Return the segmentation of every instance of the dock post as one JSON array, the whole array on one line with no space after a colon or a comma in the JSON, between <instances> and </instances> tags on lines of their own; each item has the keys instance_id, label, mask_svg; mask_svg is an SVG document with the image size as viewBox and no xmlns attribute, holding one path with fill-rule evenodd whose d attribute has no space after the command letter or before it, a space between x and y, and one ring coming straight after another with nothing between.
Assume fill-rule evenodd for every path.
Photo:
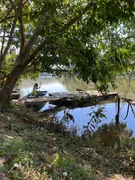
<instances>
[{"instance_id":1,"label":"dock post","mask_svg":"<svg viewBox=\"0 0 135 180\"><path fill-rule=\"evenodd\" d=\"M117 113L115 117L115 122L117 126L119 123L120 109L120 98L121 97L117 96Z\"/></svg>"}]
</instances>

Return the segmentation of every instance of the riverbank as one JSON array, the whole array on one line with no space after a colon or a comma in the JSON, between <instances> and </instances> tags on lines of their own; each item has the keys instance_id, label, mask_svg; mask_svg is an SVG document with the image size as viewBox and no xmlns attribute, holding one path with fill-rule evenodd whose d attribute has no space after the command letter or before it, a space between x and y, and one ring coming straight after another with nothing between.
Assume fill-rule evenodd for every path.
<instances>
[{"instance_id":1,"label":"riverbank","mask_svg":"<svg viewBox=\"0 0 135 180\"><path fill-rule=\"evenodd\" d=\"M57 124L53 125L52 121L54 114L43 114L37 113L19 106L9 108L1 106L0 115L0 179L7 180L15 179L44 180L108 180L116 180L120 179L131 180L135 179L135 138L125 135L127 132L124 125L120 125L121 133L117 135L115 128L111 125L107 127L109 131L108 135L105 127L94 134L88 139L85 137L78 137L73 134L66 132L63 126ZM121 141L118 141L120 134L122 134Z\"/></svg>"}]
</instances>

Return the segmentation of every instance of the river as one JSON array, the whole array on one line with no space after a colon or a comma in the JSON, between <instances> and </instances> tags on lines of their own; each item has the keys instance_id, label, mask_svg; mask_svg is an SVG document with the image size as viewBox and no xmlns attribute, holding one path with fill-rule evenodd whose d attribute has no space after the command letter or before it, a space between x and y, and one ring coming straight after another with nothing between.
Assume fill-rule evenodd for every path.
<instances>
[{"instance_id":1,"label":"river","mask_svg":"<svg viewBox=\"0 0 135 180\"><path fill-rule=\"evenodd\" d=\"M77 88L85 91L88 90L93 90L95 89L93 84L86 84L86 83L82 81L77 79L76 77L72 78L66 77L59 78L49 77L45 77L45 78L41 76L41 77L35 80L23 80L20 86L21 92L21 96L24 96L31 92L34 84L36 83L40 86L40 90L46 90L49 92L72 92L76 90ZM108 90L118 92L121 96L125 96L126 95L127 97L132 99L135 100L135 78L132 78L130 81L131 88L129 85L129 81L128 77L121 76L116 78L116 85L119 86L115 90L111 88ZM127 90L127 95L126 93Z\"/></svg>"},{"instance_id":2,"label":"river","mask_svg":"<svg viewBox=\"0 0 135 180\"><path fill-rule=\"evenodd\" d=\"M23 80L21 84L21 96L24 96L31 92L33 87L34 83L38 83L40 90L46 90L49 92L72 92L76 90L78 88L84 90L84 91L89 90L94 90L94 86L91 82L91 84L86 84L86 83L82 81L77 79L76 77L72 78L71 78L64 76L62 78L48 77L41 76L41 77L35 80ZM100 104L102 105L93 106L89 107L81 108L70 109L69 112L74 118L75 122L74 123L71 121L64 124L68 127L72 127L72 128L76 127L77 129L78 134L80 134L84 131L83 126L88 124L90 117L88 114L92 112L92 111L96 111L99 107L100 106L105 107L105 109L104 113L105 113L107 118L101 118L101 122L97 124L96 128L104 124L108 124L115 121L115 117L117 109L116 107L116 103L114 102L104 102ZM133 100L135 100L135 92L134 94L135 88L135 78L131 78L129 83L129 78L127 77L122 76L116 78L117 89L114 90L110 88L110 91L114 91L118 92L121 96L129 98ZM133 131L133 135L135 135L135 118L133 114L131 109L129 109L128 117L124 120L123 120L126 115L128 107L129 106L125 103L121 103L120 120L122 123L126 123L128 129L132 129ZM64 115L64 111L60 111L56 115L58 119L62 119ZM134 106L133 109L135 110Z\"/></svg>"}]
</instances>

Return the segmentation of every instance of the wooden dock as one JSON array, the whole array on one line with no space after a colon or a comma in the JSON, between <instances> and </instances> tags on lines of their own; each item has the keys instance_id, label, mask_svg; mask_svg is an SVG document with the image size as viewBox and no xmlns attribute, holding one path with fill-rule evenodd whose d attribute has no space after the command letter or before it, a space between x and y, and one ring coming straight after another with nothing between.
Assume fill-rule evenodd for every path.
<instances>
[{"instance_id":1,"label":"wooden dock","mask_svg":"<svg viewBox=\"0 0 135 180\"><path fill-rule=\"evenodd\" d=\"M79 92L75 91L77 92L64 92L52 93L48 93L48 97L47 95L41 97L35 98L37 97L29 98L24 97L26 98L21 99L21 102L28 106L34 106L44 104L47 102L51 103L49 104L57 105L58 107L63 106L85 106L87 104L92 105L96 102L109 99L113 99L119 94L116 92L109 92L108 94L104 94L97 92L99 91L93 91Z\"/></svg>"}]
</instances>

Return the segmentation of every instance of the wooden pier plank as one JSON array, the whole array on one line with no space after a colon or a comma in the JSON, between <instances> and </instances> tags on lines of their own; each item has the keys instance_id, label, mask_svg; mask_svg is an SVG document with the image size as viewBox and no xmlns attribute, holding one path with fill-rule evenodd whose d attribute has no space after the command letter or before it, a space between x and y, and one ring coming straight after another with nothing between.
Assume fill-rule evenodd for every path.
<instances>
[{"instance_id":1,"label":"wooden pier plank","mask_svg":"<svg viewBox=\"0 0 135 180\"><path fill-rule=\"evenodd\" d=\"M131 101L131 104L135 106L135 101Z\"/></svg>"},{"instance_id":2,"label":"wooden pier plank","mask_svg":"<svg viewBox=\"0 0 135 180\"><path fill-rule=\"evenodd\" d=\"M44 103L48 102L52 104L59 105L69 105L76 101L78 102L80 101L87 102L91 102L91 100L95 97L97 97L99 101L116 97L119 94L116 92L110 92L106 95L98 92L99 91L88 91L84 92L61 92L53 93L49 93L49 96L40 97L36 98L37 97L31 98L25 98L21 100L21 102L27 105L37 105L44 102Z\"/></svg>"}]
</instances>

